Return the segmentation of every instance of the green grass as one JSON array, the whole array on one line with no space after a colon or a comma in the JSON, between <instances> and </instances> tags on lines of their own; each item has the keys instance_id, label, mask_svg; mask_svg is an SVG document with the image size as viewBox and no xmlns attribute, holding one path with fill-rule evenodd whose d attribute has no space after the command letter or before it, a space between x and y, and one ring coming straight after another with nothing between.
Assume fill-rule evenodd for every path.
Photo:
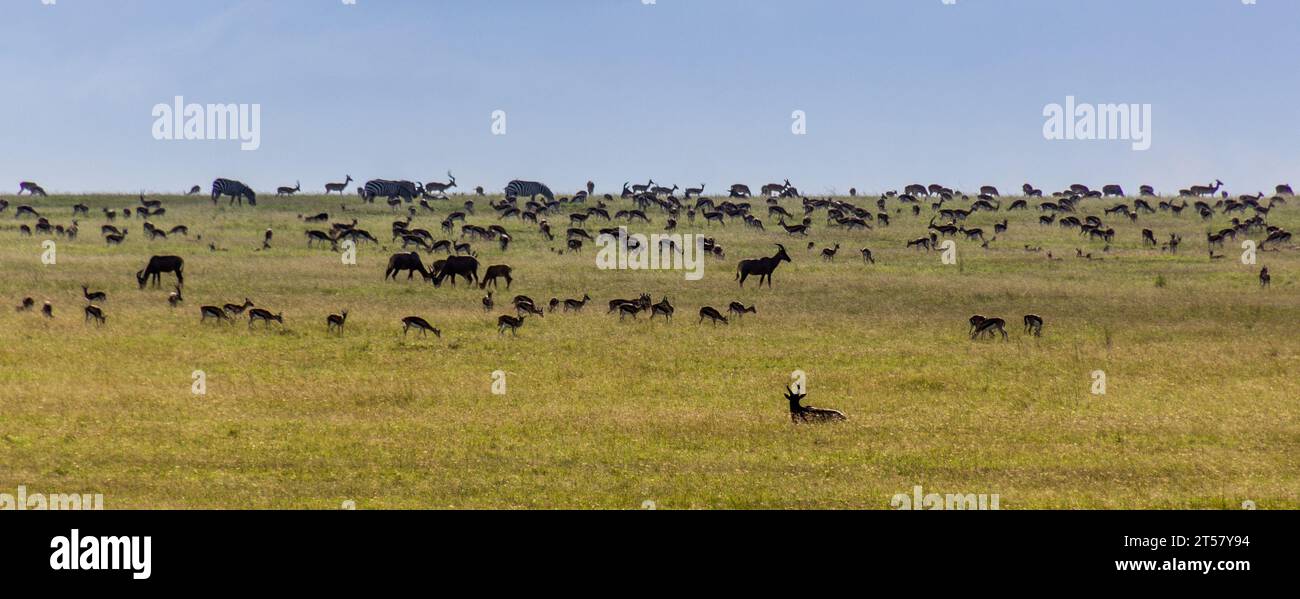
<instances>
[{"instance_id":1,"label":"green grass","mask_svg":"<svg viewBox=\"0 0 1300 599\"><path fill-rule=\"evenodd\" d=\"M1274 276L1272 289L1263 291L1231 242L1216 262L1206 257L1203 222L1191 212L1105 220L1118 231L1111 251L1058 227L1039 227L1036 211L974 215L969 224L986 228L1007 215L1012 227L987 249L959 241L959 265L942 266L938 254L904 249L904 241L922 234L929 215L895 214L892 227L853 232L825 227L824 211L813 216L816 247L844 246L834 263L827 263L769 222L769 230L682 224L685 231L707 231L726 248L725 260L709 259L703 280L689 283L680 272L598 271L591 244L580 254L555 255L533 226L505 221L517 240L504 256L493 244L475 243L482 263L515 266L515 286L489 315L481 309L479 290L382 281L393 215L381 204L361 208L356 198L264 198L256 209L215 208L205 199L169 197L158 226L190 225L190 239L147 242L138 219L116 222L132 229L124 246L107 248L98 233L101 206L133 206L134 196L73 196L29 201L56 223L69 224L74 202L92 206L76 241L57 238L57 265L41 265L41 237L20 236L12 207L0 219L0 354L0 492L99 492L108 508L337 508L346 500L371 508L637 508L650 499L660 508L887 508L894 493L998 493L1003 508L1237 508L1248 498L1262 508L1300 508L1297 255L1293 249L1259 254ZM307 250L298 214L330 211L332 222L357 217L386 247L362 245L354 268L326 249ZM517 337L497 335L495 320L515 292L539 299L594 297L586 313L530 319ZM153 254L179 254L187 260L184 308L172 311L165 301L170 284L140 292L132 275ZM284 330L198 324L198 306L243 300L285 314ZM781 391L796 369L808 372L809 403L843 410L847 424L792 426ZM605 314L605 301L644 292L673 299L677 320L624 322ZM736 288L735 261L769 254L783 241L795 260L777 270L773 289ZM965 334L971 313L1005 317L1012 333L1010 342L970 341ZM756 303L759 312L729 326L696 325L699 306ZM80 284L108 292L106 327L83 324ZM1141 227L1186 237L1178 256L1140 247ZM399 318L419 314L443 330L442 339L401 336ZM25 295L54 303L55 320L13 310ZM325 334L325 316L344 308L352 312L344 338ZM1020 317L1040 313L1048 323L1040 339L1020 334ZM1296 230L1300 208L1275 208L1269 222ZM457 200L414 222L433 231ZM495 369L508 372L506 396L489 392ZM193 370L207 372L207 395L190 393ZM1093 370L1106 371L1107 394L1090 394ZM482 199L471 224L497 223ZM272 251L256 251L268 225L277 232ZM665 216L652 211L653 224L632 231L659 232ZM867 246L878 264L865 266L856 250ZM1105 260L1075 259L1076 246ZM1086 214L1115 203L1089 200ZM561 232L565 216L550 217Z\"/></svg>"}]
</instances>

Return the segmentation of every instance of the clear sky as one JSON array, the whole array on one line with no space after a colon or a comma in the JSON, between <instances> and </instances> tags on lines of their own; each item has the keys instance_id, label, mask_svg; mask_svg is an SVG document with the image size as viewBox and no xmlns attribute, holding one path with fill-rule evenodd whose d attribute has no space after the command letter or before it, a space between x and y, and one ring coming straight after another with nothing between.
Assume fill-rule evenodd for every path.
<instances>
[{"instance_id":1,"label":"clear sky","mask_svg":"<svg viewBox=\"0 0 1300 599\"><path fill-rule=\"evenodd\" d=\"M229 176L263 190L300 180L308 192L345 177L432 180L454 171L463 189L499 190L512 178L537 179L569 194L590 178L604 191L617 191L624 180L720 188L789 178L807 194L895 189L909 182L937 182L967 190L986 183L1013 190L1026 180L1050 191L1072 183L1151 183L1164 192L1220 177L1233 192L1252 193L1283 181L1300 185L1300 0L1044 0L761 0L354 0L121 0L0 0L0 74L0 193L13 194L20 180L36 180L52 191L175 191ZM1043 139L1043 108L1071 94L1080 102L1152 104L1152 149L1136 153L1126 141L1051 141ZM261 146L244 152L235 141L157 141L152 136L152 107L180 95L188 102L261 104ZM792 111L806 113L807 135L791 134ZM492 135L492 114L506 113L506 135Z\"/></svg>"}]
</instances>

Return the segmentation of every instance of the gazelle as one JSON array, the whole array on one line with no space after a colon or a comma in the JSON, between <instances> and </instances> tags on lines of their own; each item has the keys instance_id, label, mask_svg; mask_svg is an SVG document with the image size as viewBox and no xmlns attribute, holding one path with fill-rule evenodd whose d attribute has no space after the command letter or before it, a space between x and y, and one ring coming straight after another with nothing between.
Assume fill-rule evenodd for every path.
<instances>
[{"instance_id":1,"label":"gazelle","mask_svg":"<svg viewBox=\"0 0 1300 599\"><path fill-rule=\"evenodd\" d=\"M349 183L353 181L350 175L347 175L345 182L339 183L328 183L325 185L326 195L332 192L337 192L341 196Z\"/></svg>"},{"instance_id":2,"label":"gazelle","mask_svg":"<svg viewBox=\"0 0 1300 599\"><path fill-rule=\"evenodd\" d=\"M409 316L402 319L403 331L403 337L407 334L412 327L421 332L421 336L426 336L428 332L433 332L436 337L440 338L441 331L428 323L425 319L415 316Z\"/></svg>"},{"instance_id":3,"label":"gazelle","mask_svg":"<svg viewBox=\"0 0 1300 599\"><path fill-rule=\"evenodd\" d=\"M349 314L348 310L342 310L340 314L330 314L327 318L327 333L336 328L341 336L343 333L345 324Z\"/></svg>"}]
</instances>

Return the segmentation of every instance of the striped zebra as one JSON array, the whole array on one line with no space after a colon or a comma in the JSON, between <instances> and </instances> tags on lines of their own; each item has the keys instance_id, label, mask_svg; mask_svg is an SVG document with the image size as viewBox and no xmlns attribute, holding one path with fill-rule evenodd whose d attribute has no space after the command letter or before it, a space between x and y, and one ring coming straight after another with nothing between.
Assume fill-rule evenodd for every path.
<instances>
[{"instance_id":1,"label":"striped zebra","mask_svg":"<svg viewBox=\"0 0 1300 599\"><path fill-rule=\"evenodd\" d=\"M367 182L361 190L363 200L367 202L373 202L376 197L383 197L389 199L400 198L409 203L419 194L419 185L408 181L396 181L376 179Z\"/></svg>"},{"instance_id":2,"label":"striped zebra","mask_svg":"<svg viewBox=\"0 0 1300 599\"><path fill-rule=\"evenodd\" d=\"M221 196L231 196L230 204L234 204L237 199L242 207L244 197L247 198L251 206L256 206L256 195L253 190L241 182L222 178L218 178L213 182L211 194L212 203L216 204Z\"/></svg>"},{"instance_id":3,"label":"striped zebra","mask_svg":"<svg viewBox=\"0 0 1300 599\"><path fill-rule=\"evenodd\" d=\"M509 182L505 189L505 199L512 200L524 195L534 200L537 195L542 195L549 201L554 201L554 195L550 189L545 185L539 182L516 180Z\"/></svg>"}]
</instances>

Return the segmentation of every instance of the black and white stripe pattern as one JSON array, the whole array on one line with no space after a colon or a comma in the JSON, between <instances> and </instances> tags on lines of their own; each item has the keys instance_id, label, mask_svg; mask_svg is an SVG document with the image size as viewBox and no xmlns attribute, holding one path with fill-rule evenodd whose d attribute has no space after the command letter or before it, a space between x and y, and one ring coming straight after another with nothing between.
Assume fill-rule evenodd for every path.
<instances>
[{"instance_id":1,"label":"black and white stripe pattern","mask_svg":"<svg viewBox=\"0 0 1300 599\"><path fill-rule=\"evenodd\" d=\"M397 181L377 179L367 182L362 189L362 194L364 201L371 202L377 197L383 197L389 199L400 198L410 203L419 193L417 184L407 181Z\"/></svg>"},{"instance_id":2,"label":"black and white stripe pattern","mask_svg":"<svg viewBox=\"0 0 1300 599\"><path fill-rule=\"evenodd\" d=\"M513 199L522 196L532 199L539 195L544 196L549 201L554 201L554 195L550 189L545 185L539 182L516 180L509 182L505 189L505 195L507 199Z\"/></svg>"},{"instance_id":3,"label":"black and white stripe pattern","mask_svg":"<svg viewBox=\"0 0 1300 599\"><path fill-rule=\"evenodd\" d=\"M256 195L253 190L241 182L222 178L218 178L213 183L211 196L214 203L218 201L221 196L230 196L232 204L237 198L242 205L243 198L247 198L251 206L256 204Z\"/></svg>"}]
</instances>

